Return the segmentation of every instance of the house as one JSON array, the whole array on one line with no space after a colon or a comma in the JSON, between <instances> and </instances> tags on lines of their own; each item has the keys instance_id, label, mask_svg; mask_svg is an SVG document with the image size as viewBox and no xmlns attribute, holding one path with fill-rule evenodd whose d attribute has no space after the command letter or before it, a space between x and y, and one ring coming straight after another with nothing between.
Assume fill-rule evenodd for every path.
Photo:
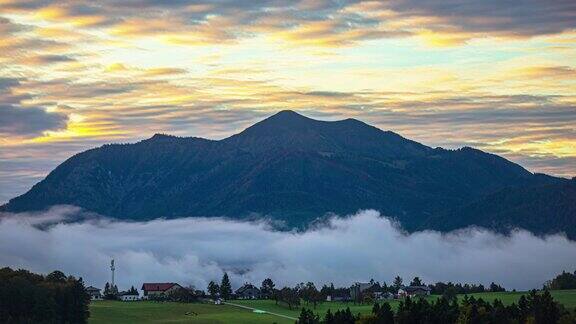
<instances>
[{"instance_id":1,"label":"house","mask_svg":"<svg viewBox=\"0 0 576 324\"><path fill-rule=\"evenodd\" d=\"M176 283L143 283L141 290L143 290L143 295L146 299L151 296L163 296L183 287Z\"/></svg>"},{"instance_id":2,"label":"house","mask_svg":"<svg viewBox=\"0 0 576 324\"><path fill-rule=\"evenodd\" d=\"M90 296L91 300L101 300L102 298L101 289L91 286L90 286L85 289L89 296Z\"/></svg>"},{"instance_id":3,"label":"house","mask_svg":"<svg viewBox=\"0 0 576 324\"><path fill-rule=\"evenodd\" d=\"M409 297L418 296L423 296L430 295L431 290L429 287L425 286L406 286L408 287L403 287L398 290L398 297L402 298L404 297L411 296Z\"/></svg>"},{"instance_id":4,"label":"house","mask_svg":"<svg viewBox=\"0 0 576 324\"><path fill-rule=\"evenodd\" d=\"M139 294L136 292L124 291L126 292L123 292L119 293L119 297L121 301L134 301L139 300Z\"/></svg>"},{"instance_id":5,"label":"house","mask_svg":"<svg viewBox=\"0 0 576 324\"><path fill-rule=\"evenodd\" d=\"M253 285L249 283L245 283L243 286L236 290L235 294L237 299L256 299L260 298L260 290L256 287Z\"/></svg>"}]
</instances>

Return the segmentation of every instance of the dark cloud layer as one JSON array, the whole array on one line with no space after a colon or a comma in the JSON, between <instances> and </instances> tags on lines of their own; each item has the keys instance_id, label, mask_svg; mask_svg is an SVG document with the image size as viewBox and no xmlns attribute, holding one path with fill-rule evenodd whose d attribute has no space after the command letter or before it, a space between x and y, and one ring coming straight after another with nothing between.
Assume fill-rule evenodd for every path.
<instances>
[{"instance_id":1,"label":"dark cloud layer","mask_svg":"<svg viewBox=\"0 0 576 324\"><path fill-rule=\"evenodd\" d=\"M320 284L332 282L338 285L348 285L355 281L374 279L389 282L398 274L407 279L420 275L426 282L451 281L489 284L493 280L511 289L539 288L544 282L563 270L573 270L576 253L576 243L569 241L562 235L536 237L524 231L516 231L509 237L478 229L469 229L444 235L431 231L404 235L392 222L373 211L365 211L346 218L333 218L326 226L300 233L275 231L265 222L241 222L222 219L189 218L143 222L122 222L93 218L74 207L61 206L42 213L0 215L0 266L22 267L45 273L56 269L82 276L88 284L103 286L109 276L108 263L114 257L117 264L117 281L122 289L147 281L173 281L205 288L208 281L219 279L223 271L230 271L235 287L246 281L258 283L269 276L280 285L311 281ZM86 220L72 223L64 222L80 214Z\"/></svg>"},{"instance_id":2,"label":"dark cloud layer","mask_svg":"<svg viewBox=\"0 0 576 324\"><path fill-rule=\"evenodd\" d=\"M55 130L65 128L68 118L66 115L59 113L52 113L48 112L43 108L35 106L22 106L21 101L25 99L30 99L29 95L14 94L12 89L17 87L21 84L21 80L14 78L0 78L0 135L5 136L14 136L31 137L40 135L47 130Z\"/></svg>"},{"instance_id":3,"label":"dark cloud layer","mask_svg":"<svg viewBox=\"0 0 576 324\"><path fill-rule=\"evenodd\" d=\"M0 6L7 10L39 10L50 7L59 9L58 19L83 19L88 27L110 27L132 25L128 29L120 32L130 34L154 34L177 31L196 31L195 38L227 40L248 37L262 31L288 31L297 30L299 26L322 25L330 28L320 28L296 33L303 42L308 38L326 39L326 43L336 45L366 39L406 36L415 33L414 27L424 28L440 32L456 32L492 34L500 36L531 36L558 33L576 28L576 7L573 1L566 0L552 1L533 0L515 1L434 0L430 1L398 0L383 2L341 1L312 1L280 2L271 0L253 1L160 1L152 0L130 1L102 1L97 4L86 1L75 1L63 3L59 1L38 0L18 1L6 2ZM390 19L398 21L416 20L420 25L408 27L404 24L395 24L394 28L386 25ZM145 19L149 24L138 23L134 20ZM379 14L393 12L393 18L385 14ZM219 23L212 24L215 16ZM160 23L167 19L171 23Z\"/></svg>"},{"instance_id":4,"label":"dark cloud layer","mask_svg":"<svg viewBox=\"0 0 576 324\"><path fill-rule=\"evenodd\" d=\"M36 136L47 130L55 130L65 128L67 120L67 116L59 113L48 113L43 108L37 107L21 107L10 105L0 105L0 133L4 136Z\"/></svg>"},{"instance_id":5,"label":"dark cloud layer","mask_svg":"<svg viewBox=\"0 0 576 324\"><path fill-rule=\"evenodd\" d=\"M569 0L559 0L555 1L537 0L507 1L490 0L486 1L462 0L435 0L427 1L405 0L395 0L390 2L390 8L406 16L422 16L439 17L446 23L464 31L529 36L558 33L567 30L576 28L576 2Z\"/></svg>"}]
</instances>

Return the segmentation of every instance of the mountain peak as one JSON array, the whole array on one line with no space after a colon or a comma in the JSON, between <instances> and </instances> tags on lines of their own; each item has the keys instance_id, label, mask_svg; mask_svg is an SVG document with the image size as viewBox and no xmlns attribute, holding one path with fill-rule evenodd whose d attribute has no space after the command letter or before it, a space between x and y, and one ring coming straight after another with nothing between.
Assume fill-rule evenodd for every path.
<instances>
[{"instance_id":1,"label":"mountain peak","mask_svg":"<svg viewBox=\"0 0 576 324\"><path fill-rule=\"evenodd\" d=\"M271 116L271 118L275 117L276 118L295 118L293 117L307 118L302 115L292 110L282 110Z\"/></svg>"},{"instance_id":2,"label":"mountain peak","mask_svg":"<svg viewBox=\"0 0 576 324\"><path fill-rule=\"evenodd\" d=\"M302 115L294 111L290 110L283 110L267 118L256 125L261 124L268 124L272 123L276 125L273 126L279 126L276 124L284 125L288 125L291 127L304 123L309 122L319 122L315 120Z\"/></svg>"}]
</instances>

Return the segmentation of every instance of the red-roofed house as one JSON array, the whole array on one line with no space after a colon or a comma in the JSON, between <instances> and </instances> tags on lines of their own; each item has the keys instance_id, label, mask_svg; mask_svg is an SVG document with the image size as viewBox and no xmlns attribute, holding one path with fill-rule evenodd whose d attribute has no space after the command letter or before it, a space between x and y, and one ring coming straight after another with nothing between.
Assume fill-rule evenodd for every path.
<instances>
[{"instance_id":1,"label":"red-roofed house","mask_svg":"<svg viewBox=\"0 0 576 324\"><path fill-rule=\"evenodd\" d=\"M144 283L141 288L144 292L144 296L146 297L151 296L164 295L169 293L180 288L182 288L179 284L175 283Z\"/></svg>"}]
</instances>

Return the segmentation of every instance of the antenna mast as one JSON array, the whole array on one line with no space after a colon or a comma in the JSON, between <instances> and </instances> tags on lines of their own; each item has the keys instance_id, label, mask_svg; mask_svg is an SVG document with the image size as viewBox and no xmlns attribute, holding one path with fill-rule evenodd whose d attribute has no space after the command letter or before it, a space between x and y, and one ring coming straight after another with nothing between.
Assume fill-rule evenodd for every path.
<instances>
[{"instance_id":1,"label":"antenna mast","mask_svg":"<svg viewBox=\"0 0 576 324\"><path fill-rule=\"evenodd\" d=\"M115 266L114 259L112 259L111 261L110 270L111 268L112 280L112 286L114 286L114 278Z\"/></svg>"}]
</instances>

